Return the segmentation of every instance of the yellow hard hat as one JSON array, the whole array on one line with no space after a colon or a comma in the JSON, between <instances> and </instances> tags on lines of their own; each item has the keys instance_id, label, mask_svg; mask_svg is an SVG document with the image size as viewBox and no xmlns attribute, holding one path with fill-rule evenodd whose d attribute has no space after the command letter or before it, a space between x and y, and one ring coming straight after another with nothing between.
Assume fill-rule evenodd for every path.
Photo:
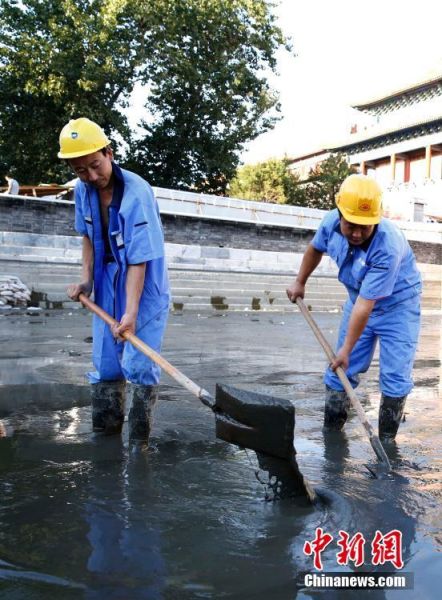
<instances>
[{"instance_id":1,"label":"yellow hard hat","mask_svg":"<svg viewBox=\"0 0 442 600\"><path fill-rule=\"evenodd\" d=\"M96 152L109 145L110 141L100 126L87 118L79 118L75 120L70 120L68 124L63 127L59 136L60 150L57 157L64 159L69 159L87 155Z\"/></svg>"},{"instance_id":2,"label":"yellow hard hat","mask_svg":"<svg viewBox=\"0 0 442 600\"><path fill-rule=\"evenodd\" d=\"M339 191L336 195L336 204L343 216L348 222L362 225L371 225L378 224L382 217L383 212L382 207L382 191L378 183L373 179L365 175L359 174L351 174L342 183Z\"/></svg>"}]
</instances>

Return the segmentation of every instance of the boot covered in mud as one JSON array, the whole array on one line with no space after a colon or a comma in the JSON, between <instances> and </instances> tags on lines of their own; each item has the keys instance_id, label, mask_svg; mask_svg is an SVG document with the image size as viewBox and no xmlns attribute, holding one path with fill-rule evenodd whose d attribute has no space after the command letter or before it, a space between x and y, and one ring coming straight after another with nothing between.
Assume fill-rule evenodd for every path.
<instances>
[{"instance_id":1,"label":"boot covered in mud","mask_svg":"<svg viewBox=\"0 0 442 600\"><path fill-rule=\"evenodd\" d=\"M350 405L350 401L345 391L341 391L335 390L326 385L325 403L324 412L324 430L341 430L346 422Z\"/></svg>"},{"instance_id":2,"label":"boot covered in mud","mask_svg":"<svg viewBox=\"0 0 442 600\"><path fill-rule=\"evenodd\" d=\"M125 403L125 386L126 382L123 380L115 381L104 381L91 385L91 391L92 413L93 431L108 434L114 434L121 433L124 421Z\"/></svg>"},{"instance_id":3,"label":"boot covered in mud","mask_svg":"<svg viewBox=\"0 0 442 600\"><path fill-rule=\"evenodd\" d=\"M158 386L150 385L136 384L128 382L127 393L128 403L130 407L128 418L129 430L129 439L133 441L142 441L148 443L153 421L153 411L158 395Z\"/></svg>"},{"instance_id":4,"label":"boot covered in mud","mask_svg":"<svg viewBox=\"0 0 442 600\"><path fill-rule=\"evenodd\" d=\"M379 438L382 440L393 440L396 435L403 416L404 409L407 396L399 397L390 397L382 394L379 412Z\"/></svg>"}]
</instances>

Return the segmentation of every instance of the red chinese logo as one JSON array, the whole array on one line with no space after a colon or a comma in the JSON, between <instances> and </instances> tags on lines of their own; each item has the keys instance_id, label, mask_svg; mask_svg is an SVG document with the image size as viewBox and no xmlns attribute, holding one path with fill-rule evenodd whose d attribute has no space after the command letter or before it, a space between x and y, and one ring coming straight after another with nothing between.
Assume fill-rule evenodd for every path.
<instances>
[{"instance_id":1,"label":"red chinese logo","mask_svg":"<svg viewBox=\"0 0 442 600\"><path fill-rule=\"evenodd\" d=\"M384 535L378 530L377 530L371 546L372 548L372 565L382 565L386 562L391 562L397 569L402 569L404 565L402 558L402 533L398 530L393 530Z\"/></svg>"},{"instance_id":2,"label":"red chinese logo","mask_svg":"<svg viewBox=\"0 0 442 600\"><path fill-rule=\"evenodd\" d=\"M321 559L321 555L325 548L330 544L333 539L331 535L323 532L322 528L316 528L315 538L311 542L307 541L305 542L303 550L305 554L309 556L312 554L314 555L314 565L317 570L322 570L323 567Z\"/></svg>"},{"instance_id":3,"label":"red chinese logo","mask_svg":"<svg viewBox=\"0 0 442 600\"><path fill-rule=\"evenodd\" d=\"M342 565L348 565L349 561L353 562L356 567L361 566L364 562L365 555L364 554L365 539L362 533L358 532L351 539L348 533L340 529L337 544L341 549L340 552L336 553L337 560L337 564Z\"/></svg>"},{"instance_id":4,"label":"red chinese logo","mask_svg":"<svg viewBox=\"0 0 442 600\"><path fill-rule=\"evenodd\" d=\"M402 557L402 533L398 530L393 530L383 535L378 529L371 543L371 556L373 565L382 565L390 561L397 569L401 569L405 566ZM359 567L364 564L365 554L365 545L366 541L362 533L358 532L352 538L345 530L340 530L336 545L341 549L336 553L337 565L348 565L350 561L355 567ZM333 540L333 536L324 532L322 528L316 528L314 540L304 542L303 553L308 556L313 555L313 562L315 569L322 570L323 566L321 557L322 553Z\"/></svg>"}]
</instances>

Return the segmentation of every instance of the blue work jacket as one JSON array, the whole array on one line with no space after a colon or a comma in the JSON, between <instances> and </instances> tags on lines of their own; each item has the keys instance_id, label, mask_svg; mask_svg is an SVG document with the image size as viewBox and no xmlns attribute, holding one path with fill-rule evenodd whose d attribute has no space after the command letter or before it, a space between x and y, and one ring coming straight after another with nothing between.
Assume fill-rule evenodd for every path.
<instances>
[{"instance_id":1,"label":"blue work jacket","mask_svg":"<svg viewBox=\"0 0 442 600\"><path fill-rule=\"evenodd\" d=\"M114 318L120 320L126 309L126 279L128 266L147 262L144 287L140 300L138 322L138 328L163 310L168 310L170 295L164 247L164 238L158 205L150 185L139 176L113 163L114 185L113 199L108 209L109 219L108 231L103 232L98 191L91 185L78 181L75 188L75 227L78 233L86 236L92 241L94 256L94 295L96 303L101 305L104 291L102 284L105 261L109 258L106 254L106 249L110 247L111 257L116 262L117 269L114 281ZM105 243L104 236L108 234L109 245Z\"/></svg>"},{"instance_id":2,"label":"blue work jacket","mask_svg":"<svg viewBox=\"0 0 442 600\"><path fill-rule=\"evenodd\" d=\"M351 302L354 303L359 295L368 300L376 300L373 312L388 310L393 306L422 292L422 282L411 247L403 234L395 224L384 218L379 223L367 249L351 245L340 231L340 219L338 210L334 209L325 216L311 243L316 250L326 253L335 261L339 269L338 279L347 288Z\"/></svg>"}]
</instances>

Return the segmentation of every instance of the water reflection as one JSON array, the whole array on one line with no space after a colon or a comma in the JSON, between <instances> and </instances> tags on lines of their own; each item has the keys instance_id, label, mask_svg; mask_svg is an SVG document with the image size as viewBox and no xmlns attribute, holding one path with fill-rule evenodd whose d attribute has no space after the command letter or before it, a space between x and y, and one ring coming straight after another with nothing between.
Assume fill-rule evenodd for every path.
<instances>
[{"instance_id":1,"label":"water reflection","mask_svg":"<svg viewBox=\"0 0 442 600\"><path fill-rule=\"evenodd\" d=\"M324 428L322 432L324 448L324 463L323 470L324 482L323 486L327 486L329 480L344 473L346 463L350 456L348 436L345 429L340 431L326 430Z\"/></svg>"},{"instance_id":2,"label":"water reflection","mask_svg":"<svg viewBox=\"0 0 442 600\"><path fill-rule=\"evenodd\" d=\"M162 542L160 530L150 521L148 507L145 512L140 510L139 497L140 486L149 478L149 466L148 453L140 449L126 454L120 438L115 438L107 444L109 459L119 468L110 470L107 463L98 463L94 465L94 472L89 482L89 499L85 506L85 520L90 528L86 536L90 546L90 553L87 563L87 570L94 575L93 582L85 597L92 600L103 598L104 593L108 599L128 597L135 600L148 598L154 600L161 598L165 583L166 566L162 553Z\"/></svg>"}]
</instances>

